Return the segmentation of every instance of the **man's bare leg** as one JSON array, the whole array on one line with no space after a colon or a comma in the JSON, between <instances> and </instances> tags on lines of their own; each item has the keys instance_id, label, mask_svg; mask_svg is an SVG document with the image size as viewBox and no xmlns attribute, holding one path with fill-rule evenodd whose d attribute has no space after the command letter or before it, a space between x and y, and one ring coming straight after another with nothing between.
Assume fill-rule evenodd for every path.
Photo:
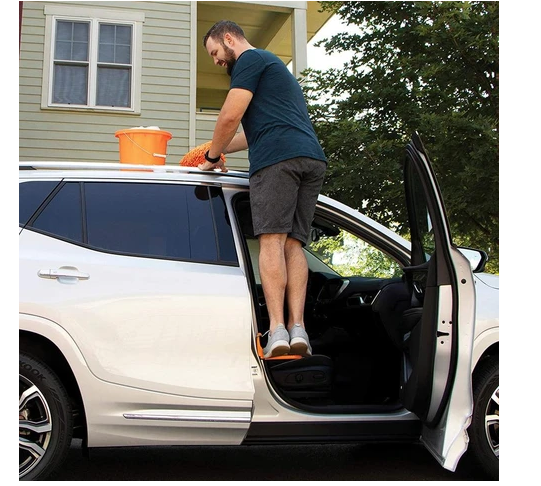
<instances>
[{"instance_id":1,"label":"man's bare leg","mask_svg":"<svg viewBox=\"0 0 541 486\"><path fill-rule=\"evenodd\" d=\"M294 324L301 324L304 329L304 312L308 275L308 268L301 242L297 239L288 237L285 243L285 258L287 275L286 296L289 312L287 329L290 331Z\"/></svg>"},{"instance_id":2,"label":"man's bare leg","mask_svg":"<svg viewBox=\"0 0 541 486\"><path fill-rule=\"evenodd\" d=\"M270 329L271 335L279 324L285 324L284 319L284 311L285 295L288 275L286 265L285 250L286 234L263 234L259 236L260 249L259 260L259 267L265 300L269 315L270 321Z\"/></svg>"}]
</instances>

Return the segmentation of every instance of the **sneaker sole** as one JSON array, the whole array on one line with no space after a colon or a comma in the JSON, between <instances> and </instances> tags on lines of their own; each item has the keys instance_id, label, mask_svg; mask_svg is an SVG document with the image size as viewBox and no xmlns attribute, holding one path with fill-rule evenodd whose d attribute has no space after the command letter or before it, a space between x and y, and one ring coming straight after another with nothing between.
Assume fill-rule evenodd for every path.
<instances>
[{"instance_id":1,"label":"sneaker sole","mask_svg":"<svg viewBox=\"0 0 541 486\"><path fill-rule=\"evenodd\" d=\"M309 351L308 346L305 340L301 338L293 338L290 342L290 353L296 355L307 356L311 356L311 352Z\"/></svg>"},{"instance_id":2,"label":"sneaker sole","mask_svg":"<svg viewBox=\"0 0 541 486\"><path fill-rule=\"evenodd\" d=\"M289 353L290 351L290 346L288 342L283 340L281 341L277 341L273 344L271 348L264 356L266 358L281 356Z\"/></svg>"}]
</instances>

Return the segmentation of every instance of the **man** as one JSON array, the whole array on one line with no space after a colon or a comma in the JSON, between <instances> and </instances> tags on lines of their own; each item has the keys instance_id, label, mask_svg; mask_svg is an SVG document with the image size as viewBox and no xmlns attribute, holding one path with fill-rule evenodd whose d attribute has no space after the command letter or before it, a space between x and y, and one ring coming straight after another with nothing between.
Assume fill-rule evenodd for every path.
<instances>
[{"instance_id":1,"label":"man","mask_svg":"<svg viewBox=\"0 0 541 486\"><path fill-rule=\"evenodd\" d=\"M215 24L204 37L204 46L216 65L226 68L231 78L230 88L217 121L210 148L205 156L206 162L198 166L202 170L225 169L219 155L249 149L250 198L254 232L260 243L259 265L263 289L270 320L269 338L263 356L271 357L287 354L311 355L312 351L304 325L304 310L308 273L307 261L302 248L308 240L318 195L322 187L327 161L310 121L305 100L300 85L281 60L270 52L254 48L247 40L242 29L234 22L224 20ZM284 302L288 304L288 321L286 330L284 315ZM244 131L236 133L241 122Z\"/></svg>"}]
</instances>

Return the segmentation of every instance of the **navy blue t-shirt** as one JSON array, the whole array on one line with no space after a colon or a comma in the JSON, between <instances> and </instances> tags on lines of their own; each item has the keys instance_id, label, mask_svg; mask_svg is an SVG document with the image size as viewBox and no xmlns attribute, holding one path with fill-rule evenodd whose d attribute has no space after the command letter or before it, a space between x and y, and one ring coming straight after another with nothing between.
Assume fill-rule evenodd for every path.
<instances>
[{"instance_id":1,"label":"navy blue t-shirt","mask_svg":"<svg viewBox=\"0 0 541 486\"><path fill-rule=\"evenodd\" d=\"M276 163L296 157L308 157L327 162L309 118L306 104L300 85L281 60L271 52L259 49L251 49L241 53L232 70L230 88L240 88L252 91L253 97L241 121L247 139L250 165L249 170L250 176L258 170Z\"/></svg>"}]
</instances>

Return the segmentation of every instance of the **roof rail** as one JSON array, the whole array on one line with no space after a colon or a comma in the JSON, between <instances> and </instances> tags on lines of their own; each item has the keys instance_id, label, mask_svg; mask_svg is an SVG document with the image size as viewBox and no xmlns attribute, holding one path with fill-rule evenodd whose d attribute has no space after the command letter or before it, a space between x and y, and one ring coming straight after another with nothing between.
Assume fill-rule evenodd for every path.
<instances>
[{"instance_id":1,"label":"roof rail","mask_svg":"<svg viewBox=\"0 0 541 486\"><path fill-rule=\"evenodd\" d=\"M215 173L224 176L228 176L244 178L249 178L248 172L242 171L228 170L228 172L223 172L217 169L213 171L202 171L196 167L177 166L169 164L161 165L147 165L119 163L81 162L35 161L25 161L23 162L19 161L19 170L44 169L71 170L110 170L114 171L123 170L141 170L146 172L185 173Z\"/></svg>"}]
</instances>

